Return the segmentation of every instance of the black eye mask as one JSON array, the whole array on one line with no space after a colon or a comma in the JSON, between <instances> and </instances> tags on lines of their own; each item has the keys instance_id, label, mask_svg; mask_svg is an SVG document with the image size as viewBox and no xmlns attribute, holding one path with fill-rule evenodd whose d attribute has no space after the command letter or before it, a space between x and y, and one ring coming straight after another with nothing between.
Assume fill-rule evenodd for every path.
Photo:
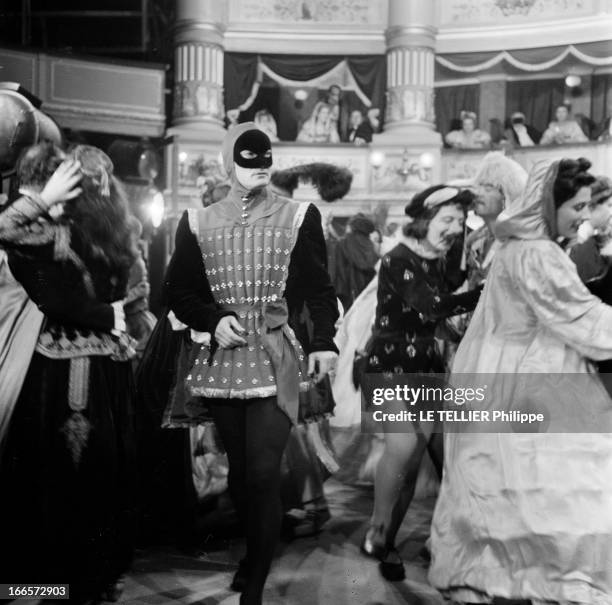
<instances>
[{"instance_id":1,"label":"black eye mask","mask_svg":"<svg viewBox=\"0 0 612 605\"><path fill-rule=\"evenodd\" d=\"M269 168L272 164L271 144L270 140L266 134L259 130L254 129L246 132L239 136L234 145L233 158L234 162L239 166L243 168ZM248 151L257 155L249 160L241 155L241 151Z\"/></svg>"}]
</instances>

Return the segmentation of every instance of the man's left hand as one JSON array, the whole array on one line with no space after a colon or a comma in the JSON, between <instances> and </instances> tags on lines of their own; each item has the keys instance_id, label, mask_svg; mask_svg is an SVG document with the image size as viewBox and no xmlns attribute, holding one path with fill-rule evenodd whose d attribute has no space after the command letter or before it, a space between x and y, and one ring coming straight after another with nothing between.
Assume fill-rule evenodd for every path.
<instances>
[{"instance_id":1,"label":"man's left hand","mask_svg":"<svg viewBox=\"0 0 612 605\"><path fill-rule=\"evenodd\" d=\"M320 382L326 375L335 370L338 354L332 351L318 351L309 354L308 361L308 376L313 378L315 382Z\"/></svg>"}]
</instances>

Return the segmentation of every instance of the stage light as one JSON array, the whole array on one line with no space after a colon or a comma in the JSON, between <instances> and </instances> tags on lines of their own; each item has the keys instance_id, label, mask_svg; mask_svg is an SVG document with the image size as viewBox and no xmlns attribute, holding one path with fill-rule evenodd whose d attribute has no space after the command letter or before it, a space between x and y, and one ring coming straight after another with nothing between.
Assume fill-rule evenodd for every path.
<instances>
[{"instance_id":1,"label":"stage light","mask_svg":"<svg viewBox=\"0 0 612 605\"><path fill-rule=\"evenodd\" d=\"M308 94L306 90L302 89L299 89L294 92L294 98L298 101L304 101L308 98Z\"/></svg>"},{"instance_id":2,"label":"stage light","mask_svg":"<svg viewBox=\"0 0 612 605\"><path fill-rule=\"evenodd\" d=\"M178 154L179 162L182 163L186 162L188 155L187 153L183 151Z\"/></svg>"},{"instance_id":3,"label":"stage light","mask_svg":"<svg viewBox=\"0 0 612 605\"><path fill-rule=\"evenodd\" d=\"M581 77L575 74L569 74L565 79L565 83L568 88L575 88L581 85Z\"/></svg>"},{"instance_id":4,"label":"stage light","mask_svg":"<svg viewBox=\"0 0 612 605\"><path fill-rule=\"evenodd\" d=\"M425 152L420 155L419 162L421 167L427 169L432 169L435 164L435 159L434 155L428 152Z\"/></svg>"},{"instance_id":5,"label":"stage light","mask_svg":"<svg viewBox=\"0 0 612 605\"><path fill-rule=\"evenodd\" d=\"M370 155L370 163L372 167L376 169L380 168L383 164L385 160L385 154L380 151L373 151Z\"/></svg>"}]
</instances>

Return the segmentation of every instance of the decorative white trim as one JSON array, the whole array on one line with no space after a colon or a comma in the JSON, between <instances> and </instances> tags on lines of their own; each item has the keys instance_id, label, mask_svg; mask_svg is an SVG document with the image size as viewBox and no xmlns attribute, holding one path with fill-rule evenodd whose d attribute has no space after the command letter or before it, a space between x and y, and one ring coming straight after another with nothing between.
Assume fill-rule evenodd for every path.
<instances>
[{"instance_id":1,"label":"decorative white trim","mask_svg":"<svg viewBox=\"0 0 612 605\"><path fill-rule=\"evenodd\" d=\"M538 63L529 63L517 60L510 52L503 50L489 60L474 65L464 66L459 65L441 56L436 56L436 61L441 65L451 70L466 73L477 73L491 68L505 60L507 62L518 69L531 72L547 70L558 64L569 56L572 56L590 65L597 66L608 66L612 65L612 57L592 57L581 51L571 44L558 55L551 60Z\"/></svg>"},{"instance_id":2,"label":"decorative white trim","mask_svg":"<svg viewBox=\"0 0 612 605\"><path fill-rule=\"evenodd\" d=\"M194 208L188 208L187 210L189 226L191 231L196 238L199 239L199 226L198 209Z\"/></svg>"}]
</instances>

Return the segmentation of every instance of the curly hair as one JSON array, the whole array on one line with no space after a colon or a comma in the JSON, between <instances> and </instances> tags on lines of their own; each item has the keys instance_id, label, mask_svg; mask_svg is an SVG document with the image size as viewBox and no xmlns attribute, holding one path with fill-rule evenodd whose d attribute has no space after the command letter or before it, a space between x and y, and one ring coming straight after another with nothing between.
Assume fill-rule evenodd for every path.
<instances>
[{"instance_id":1,"label":"curly hair","mask_svg":"<svg viewBox=\"0 0 612 605\"><path fill-rule=\"evenodd\" d=\"M591 167L591 163L587 158L569 159L565 158L560 161L556 177L553 186L553 195L556 209L575 196L581 188L588 187L595 181L595 177L587 171Z\"/></svg>"}]
</instances>

